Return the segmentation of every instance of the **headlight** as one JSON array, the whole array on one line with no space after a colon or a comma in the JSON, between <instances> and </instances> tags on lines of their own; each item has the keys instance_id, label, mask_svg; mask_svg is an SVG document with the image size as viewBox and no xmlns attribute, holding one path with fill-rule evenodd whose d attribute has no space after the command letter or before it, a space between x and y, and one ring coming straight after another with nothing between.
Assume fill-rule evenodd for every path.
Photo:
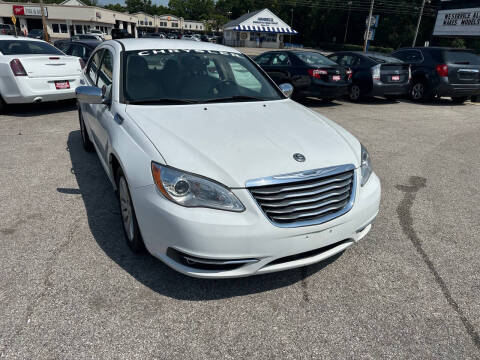
<instances>
[{"instance_id":1,"label":"headlight","mask_svg":"<svg viewBox=\"0 0 480 360\"><path fill-rule=\"evenodd\" d=\"M222 185L211 180L152 162L152 174L157 187L167 199L180 205L187 207L201 207L238 212L244 211L245 207L231 191Z\"/></svg>"},{"instance_id":2,"label":"headlight","mask_svg":"<svg viewBox=\"0 0 480 360\"><path fill-rule=\"evenodd\" d=\"M361 145L361 186L364 186L368 180L372 172L371 161L369 153L363 145Z\"/></svg>"}]
</instances>

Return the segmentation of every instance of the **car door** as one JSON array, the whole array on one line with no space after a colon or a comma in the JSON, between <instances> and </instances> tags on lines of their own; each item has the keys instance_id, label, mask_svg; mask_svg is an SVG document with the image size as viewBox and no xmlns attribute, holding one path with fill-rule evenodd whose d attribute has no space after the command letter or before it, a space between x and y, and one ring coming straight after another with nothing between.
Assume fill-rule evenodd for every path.
<instances>
[{"instance_id":1,"label":"car door","mask_svg":"<svg viewBox=\"0 0 480 360\"><path fill-rule=\"evenodd\" d=\"M80 105L84 122L86 126L90 131L91 139L98 150L100 145L98 130L97 126L97 122L95 118L96 114L96 108L94 104L92 104L81 102ZM100 68L102 58L104 50L103 48L94 52L87 65L84 78L87 86L96 86L97 82L98 69Z\"/></svg>"},{"instance_id":2,"label":"car door","mask_svg":"<svg viewBox=\"0 0 480 360\"><path fill-rule=\"evenodd\" d=\"M291 83L291 68L292 64L290 58L286 52L277 52L273 54L269 64L266 68L267 72L274 82L278 84L287 83Z\"/></svg>"},{"instance_id":3,"label":"car door","mask_svg":"<svg viewBox=\"0 0 480 360\"><path fill-rule=\"evenodd\" d=\"M109 47L104 50L100 67L97 73L97 79L96 86L101 89L105 99L109 101L105 104L93 104L92 107L93 118L92 118L97 138L97 146L104 164L108 164L108 150L109 144L108 129L114 122L114 117L111 111L111 104L113 81L113 71L114 57L113 53L114 49Z\"/></svg>"}]
</instances>

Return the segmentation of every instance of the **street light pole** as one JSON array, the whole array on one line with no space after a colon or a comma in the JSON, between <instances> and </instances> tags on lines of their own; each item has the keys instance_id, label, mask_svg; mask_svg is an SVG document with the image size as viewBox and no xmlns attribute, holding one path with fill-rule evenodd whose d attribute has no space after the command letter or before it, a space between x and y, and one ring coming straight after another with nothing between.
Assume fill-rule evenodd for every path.
<instances>
[{"instance_id":1,"label":"street light pole","mask_svg":"<svg viewBox=\"0 0 480 360\"><path fill-rule=\"evenodd\" d=\"M413 42L412 47L415 47L421 21L423 14L425 3L426 0L423 0L419 15L417 24L415 33Z\"/></svg>"},{"instance_id":2,"label":"street light pole","mask_svg":"<svg viewBox=\"0 0 480 360\"><path fill-rule=\"evenodd\" d=\"M43 0L40 0L40 7L41 11L42 23L44 34L44 40L47 42L51 41L50 40L48 32L48 30L45 15L45 11L44 7Z\"/></svg>"},{"instance_id":3,"label":"street light pole","mask_svg":"<svg viewBox=\"0 0 480 360\"><path fill-rule=\"evenodd\" d=\"M352 1L349 1L348 3L349 7L347 19L345 31L344 39L343 43L345 44L346 42L347 34L348 30L349 20L351 12L351 9Z\"/></svg>"},{"instance_id":4,"label":"street light pole","mask_svg":"<svg viewBox=\"0 0 480 360\"><path fill-rule=\"evenodd\" d=\"M367 28L365 36L363 52L366 52L367 48L368 41L370 33L371 22L372 18L374 4L374 0L371 0L368 22Z\"/></svg>"}]
</instances>

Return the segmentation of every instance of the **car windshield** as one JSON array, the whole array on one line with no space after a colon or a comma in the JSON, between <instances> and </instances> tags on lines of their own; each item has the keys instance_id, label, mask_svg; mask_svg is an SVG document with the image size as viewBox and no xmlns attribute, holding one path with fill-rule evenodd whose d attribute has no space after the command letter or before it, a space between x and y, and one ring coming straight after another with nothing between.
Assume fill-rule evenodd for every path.
<instances>
[{"instance_id":1,"label":"car windshield","mask_svg":"<svg viewBox=\"0 0 480 360\"><path fill-rule=\"evenodd\" d=\"M29 34L34 35L42 33L42 30L40 29L34 29L30 31Z\"/></svg>"},{"instance_id":2,"label":"car windshield","mask_svg":"<svg viewBox=\"0 0 480 360\"><path fill-rule=\"evenodd\" d=\"M278 100L283 98L280 92L257 68L246 56L238 53L224 51L202 50L159 49L155 50L130 51L125 53L123 74L124 78L124 85L123 90L126 102L132 104L168 104L247 101Z\"/></svg>"},{"instance_id":3,"label":"car windshield","mask_svg":"<svg viewBox=\"0 0 480 360\"><path fill-rule=\"evenodd\" d=\"M314 52L298 51L300 52L295 52L298 58L299 58L308 65L316 66L333 65L339 66L338 65L338 64L319 53Z\"/></svg>"},{"instance_id":4,"label":"car windshield","mask_svg":"<svg viewBox=\"0 0 480 360\"><path fill-rule=\"evenodd\" d=\"M445 61L448 63L452 64L475 65L480 65L480 56L477 55L472 52L464 51L460 51L456 50L458 51L445 51Z\"/></svg>"},{"instance_id":5,"label":"car windshield","mask_svg":"<svg viewBox=\"0 0 480 360\"><path fill-rule=\"evenodd\" d=\"M4 55L11 55L34 54L59 55L64 55L62 52L49 44L45 42L39 41L15 40L0 40L0 52Z\"/></svg>"}]
</instances>

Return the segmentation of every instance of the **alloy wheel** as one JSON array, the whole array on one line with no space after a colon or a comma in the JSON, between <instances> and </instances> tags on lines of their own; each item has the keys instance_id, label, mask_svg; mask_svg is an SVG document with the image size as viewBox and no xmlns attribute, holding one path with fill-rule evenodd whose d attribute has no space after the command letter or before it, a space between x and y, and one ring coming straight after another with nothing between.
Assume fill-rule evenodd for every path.
<instances>
[{"instance_id":1,"label":"alloy wheel","mask_svg":"<svg viewBox=\"0 0 480 360\"><path fill-rule=\"evenodd\" d=\"M417 100L419 100L423 98L424 96L425 87L424 87L423 83L420 82L413 85L411 92L412 96L412 99Z\"/></svg>"},{"instance_id":2,"label":"alloy wheel","mask_svg":"<svg viewBox=\"0 0 480 360\"><path fill-rule=\"evenodd\" d=\"M353 101L357 101L360 97L360 87L357 85L352 85L352 86L350 90L350 99Z\"/></svg>"}]
</instances>

